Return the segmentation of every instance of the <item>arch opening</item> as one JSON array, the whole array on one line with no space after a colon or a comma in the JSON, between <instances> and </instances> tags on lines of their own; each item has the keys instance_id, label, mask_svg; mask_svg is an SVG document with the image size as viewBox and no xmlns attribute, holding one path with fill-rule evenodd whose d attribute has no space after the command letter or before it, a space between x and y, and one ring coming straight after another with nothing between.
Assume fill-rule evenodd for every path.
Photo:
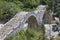
<instances>
[{"instance_id":1,"label":"arch opening","mask_svg":"<svg viewBox=\"0 0 60 40\"><path fill-rule=\"evenodd\" d=\"M34 16L30 16L28 19L28 21L27 19L24 25L25 28L26 26L25 30L28 30L26 29L31 28L35 30L38 30L38 25L37 20Z\"/></svg>"}]
</instances>

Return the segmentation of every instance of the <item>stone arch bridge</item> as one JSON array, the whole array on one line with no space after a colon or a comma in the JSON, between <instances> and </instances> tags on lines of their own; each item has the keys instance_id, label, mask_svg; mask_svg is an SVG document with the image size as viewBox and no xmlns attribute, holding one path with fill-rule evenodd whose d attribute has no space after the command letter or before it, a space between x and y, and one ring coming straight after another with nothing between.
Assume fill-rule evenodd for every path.
<instances>
[{"instance_id":1,"label":"stone arch bridge","mask_svg":"<svg viewBox=\"0 0 60 40\"><path fill-rule=\"evenodd\" d=\"M42 18L43 20L44 13L46 9L46 6L41 5L39 6L38 7L35 11L31 12L26 12L22 11L16 14L11 20L4 24L4 25L0 30L0 40L4 40L5 37L13 32L16 32L21 29L24 29L24 24L28 22L28 26L31 27L37 28L37 25L42 23L43 22Z\"/></svg>"}]
</instances>

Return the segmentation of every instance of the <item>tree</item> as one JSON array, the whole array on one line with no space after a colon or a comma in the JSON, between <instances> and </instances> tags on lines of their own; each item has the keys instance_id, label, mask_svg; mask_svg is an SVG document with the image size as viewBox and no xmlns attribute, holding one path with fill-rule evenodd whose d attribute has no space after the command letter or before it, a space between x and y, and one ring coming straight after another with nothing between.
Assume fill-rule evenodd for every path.
<instances>
[{"instance_id":1,"label":"tree","mask_svg":"<svg viewBox=\"0 0 60 40\"><path fill-rule=\"evenodd\" d=\"M25 7L24 6L23 2L19 1L14 1L15 4L21 8Z\"/></svg>"},{"instance_id":2,"label":"tree","mask_svg":"<svg viewBox=\"0 0 60 40\"><path fill-rule=\"evenodd\" d=\"M54 12L58 18L60 15L60 3L56 0L55 1Z\"/></svg>"},{"instance_id":3,"label":"tree","mask_svg":"<svg viewBox=\"0 0 60 40\"><path fill-rule=\"evenodd\" d=\"M0 15L2 15L1 20L2 18L5 22L6 19L6 21L13 17L19 10L20 12L20 8L17 6L15 6L17 5L11 2L7 3L9 2L4 1L0 3Z\"/></svg>"},{"instance_id":4,"label":"tree","mask_svg":"<svg viewBox=\"0 0 60 40\"><path fill-rule=\"evenodd\" d=\"M40 0L25 0L25 2L24 3L26 7L32 7L36 6L40 4Z\"/></svg>"}]
</instances>

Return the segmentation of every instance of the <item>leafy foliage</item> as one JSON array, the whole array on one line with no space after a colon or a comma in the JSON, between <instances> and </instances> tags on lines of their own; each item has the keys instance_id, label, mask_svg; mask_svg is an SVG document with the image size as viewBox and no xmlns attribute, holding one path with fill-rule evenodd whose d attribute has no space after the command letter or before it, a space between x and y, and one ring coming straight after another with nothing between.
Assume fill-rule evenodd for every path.
<instances>
[{"instance_id":1,"label":"leafy foliage","mask_svg":"<svg viewBox=\"0 0 60 40\"><path fill-rule=\"evenodd\" d=\"M25 0L25 2L24 2L26 7L30 7L31 6L32 7L38 5L40 2L40 0Z\"/></svg>"},{"instance_id":2,"label":"leafy foliage","mask_svg":"<svg viewBox=\"0 0 60 40\"><path fill-rule=\"evenodd\" d=\"M52 9L52 0L44 0L44 2L48 5L48 9Z\"/></svg>"},{"instance_id":3,"label":"leafy foliage","mask_svg":"<svg viewBox=\"0 0 60 40\"><path fill-rule=\"evenodd\" d=\"M14 16L19 10L20 12L20 8L17 6L15 6L17 5L11 2L7 3L9 2L3 1L5 2L1 2L0 5L0 15L1 15L0 19L3 20L8 20Z\"/></svg>"},{"instance_id":4,"label":"leafy foliage","mask_svg":"<svg viewBox=\"0 0 60 40\"><path fill-rule=\"evenodd\" d=\"M55 2L54 7L54 12L57 17L59 17L60 15L60 3L58 2L56 1L58 0L53 1Z\"/></svg>"},{"instance_id":5,"label":"leafy foliage","mask_svg":"<svg viewBox=\"0 0 60 40\"><path fill-rule=\"evenodd\" d=\"M41 25L40 28L41 26L40 31L37 31L33 29L29 28L26 30L26 32L22 30L19 30L15 35L6 37L5 40L48 40L45 35L43 30L45 29L43 27L45 26ZM43 34L44 34L44 35L43 36Z\"/></svg>"},{"instance_id":6,"label":"leafy foliage","mask_svg":"<svg viewBox=\"0 0 60 40\"><path fill-rule=\"evenodd\" d=\"M60 17L60 2L57 1L59 0L44 0L44 2L48 5L48 9L50 9L55 13L53 14L57 17Z\"/></svg>"}]
</instances>

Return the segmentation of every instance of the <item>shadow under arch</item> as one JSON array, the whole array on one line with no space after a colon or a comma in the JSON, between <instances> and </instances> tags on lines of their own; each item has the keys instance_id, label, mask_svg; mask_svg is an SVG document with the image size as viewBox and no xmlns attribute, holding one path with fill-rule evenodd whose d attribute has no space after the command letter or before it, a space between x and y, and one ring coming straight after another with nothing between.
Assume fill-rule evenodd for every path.
<instances>
[{"instance_id":1,"label":"shadow under arch","mask_svg":"<svg viewBox=\"0 0 60 40\"><path fill-rule=\"evenodd\" d=\"M28 15L29 17L26 16L26 20L24 20L23 29L25 24L25 28L26 27L28 28L26 29L31 28L37 30L38 28L38 24L37 20L38 22L36 15L33 13L32 15ZM27 23L27 26L26 25Z\"/></svg>"},{"instance_id":2,"label":"shadow under arch","mask_svg":"<svg viewBox=\"0 0 60 40\"><path fill-rule=\"evenodd\" d=\"M27 21L28 23L28 28L33 28L33 29L37 30L38 26L38 24L36 18L34 16L30 16Z\"/></svg>"}]
</instances>

